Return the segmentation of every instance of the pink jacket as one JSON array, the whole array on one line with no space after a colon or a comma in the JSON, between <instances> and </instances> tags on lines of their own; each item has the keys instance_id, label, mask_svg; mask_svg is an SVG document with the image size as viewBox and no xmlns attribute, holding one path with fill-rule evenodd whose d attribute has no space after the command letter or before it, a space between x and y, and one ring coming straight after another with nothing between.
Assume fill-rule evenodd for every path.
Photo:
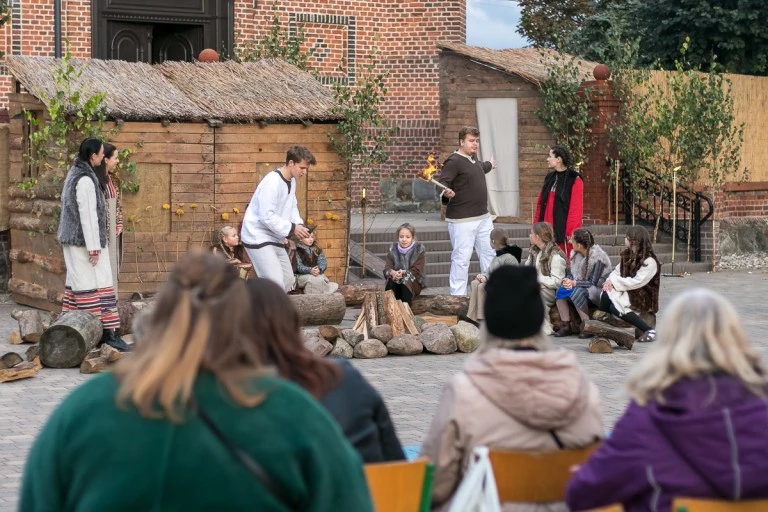
<instances>
[{"instance_id":1,"label":"pink jacket","mask_svg":"<svg viewBox=\"0 0 768 512\"><path fill-rule=\"evenodd\" d=\"M485 445L491 448L533 451L555 450L559 448L549 430L553 430L566 447L581 447L602 438L603 430L599 393L596 386L588 380L579 367L574 353L564 349L541 351L492 348L474 355L445 388L425 442L422 446L421 455L430 457L435 465L433 488L433 506L443 510L447 509L466 469L474 447ZM558 508L509 504L503 510L554 510Z\"/></svg>"}]
</instances>

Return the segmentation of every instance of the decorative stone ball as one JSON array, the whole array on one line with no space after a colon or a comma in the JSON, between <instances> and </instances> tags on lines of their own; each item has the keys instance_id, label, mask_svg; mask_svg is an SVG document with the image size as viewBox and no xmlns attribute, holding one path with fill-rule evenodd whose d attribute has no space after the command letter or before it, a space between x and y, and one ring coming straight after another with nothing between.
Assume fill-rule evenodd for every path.
<instances>
[{"instance_id":1,"label":"decorative stone ball","mask_svg":"<svg viewBox=\"0 0 768 512\"><path fill-rule=\"evenodd\" d=\"M210 49L205 49L200 52L198 59L201 62L219 62L219 57L218 53L214 50L209 48Z\"/></svg>"},{"instance_id":2,"label":"decorative stone ball","mask_svg":"<svg viewBox=\"0 0 768 512\"><path fill-rule=\"evenodd\" d=\"M595 66L593 71L593 75L596 80L606 80L610 77L611 73L609 67L603 64L599 64Z\"/></svg>"}]
</instances>

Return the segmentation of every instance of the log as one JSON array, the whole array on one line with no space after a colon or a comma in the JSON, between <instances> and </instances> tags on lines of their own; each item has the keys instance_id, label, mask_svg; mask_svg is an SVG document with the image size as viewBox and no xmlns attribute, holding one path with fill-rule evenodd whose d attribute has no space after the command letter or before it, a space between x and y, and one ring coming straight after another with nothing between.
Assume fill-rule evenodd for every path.
<instances>
[{"instance_id":1,"label":"log","mask_svg":"<svg viewBox=\"0 0 768 512\"><path fill-rule=\"evenodd\" d=\"M27 310L23 311L13 312L17 314L13 317L17 319L19 326L19 332L21 337L24 342L37 343L45 329L43 325L43 319L42 312L38 310Z\"/></svg>"},{"instance_id":2,"label":"log","mask_svg":"<svg viewBox=\"0 0 768 512\"><path fill-rule=\"evenodd\" d=\"M13 277L8 280L8 288L12 293L35 299L49 302L60 305L63 300L63 293L57 289L51 289Z\"/></svg>"},{"instance_id":3,"label":"log","mask_svg":"<svg viewBox=\"0 0 768 512\"><path fill-rule=\"evenodd\" d=\"M382 290L382 285L370 284L361 283L363 284L343 285L339 287L338 291L344 298L346 306L353 307L362 305L366 293L374 292Z\"/></svg>"},{"instance_id":4,"label":"log","mask_svg":"<svg viewBox=\"0 0 768 512\"><path fill-rule=\"evenodd\" d=\"M430 313L436 315L455 315L457 316L466 315L469 304L469 298L465 296L439 295L429 296L431 295L421 295L416 297L412 300L411 309L415 315L420 315L426 313Z\"/></svg>"},{"instance_id":5,"label":"log","mask_svg":"<svg viewBox=\"0 0 768 512\"><path fill-rule=\"evenodd\" d=\"M0 383L13 381L33 377L38 374L42 366L41 365L39 359L36 359L32 362L22 362L11 368L5 369L0 369Z\"/></svg>"},{"instance_id":6,"label":"log","mask_svg":"<svg viewBox=\"0 0 768 512\"><path fill-rule=\"evenodd\" d=\"M42 255L27 251L16 249L12 249L9 254L10 260L20 263L31 263L35 264L45 271L60 275L64 275L67 272L63 258L59 258Z\"/></svg>"},{"instance_id":7,"label":"log","mask_svg":"<svg viewBox=\"0 0 768 512\"><path fill-rule=\"evenodd\" d=\"M603 322L595 320L586 320L584 323L583 332L612 340L621 346L631 349L635 339L634 332L630 329L617 328Z\"/></svg>"},{"instance_id":8,"label":"log","mask_svg":"<svg viewBox=\"0 0 768 512\"><path fill-rule=\"evenodd\" d=\"M381 324L386 317L386 313L384 303L384 290L380 290L376 292L377 319L380 319Z\"/></svg>"},{"instance_id":9,"label":"log","mask_svg":"<svg viewBox=\"0 0 768 512\"><path fill-rule=\"evenodd\" d=\"M375 327L386 320L383 318L377 318L377 307L376 292L370 292L365 295L362 309L366 324L367 332L370 334L374 327Z\"/></svg>"},{"instance_id":10,"label":"log","mask_svg":"<svg viewBox=\"0 0 768 512\"><path fill-rule=\"evenodd\" d=\"M403 321L406 333L414 335L418 335L419 331L415 323L414 316L407 302L399 302L401 309Z\"/></svg>"},{"instance_id":11,"label":"log","mask_svg":"<svg viewBox=\"0 0 768 512\"><path fill-rule=\"evenodd\" d=\"M40 341L40 359L45 366L55 368L69 368L79 366L88 352L94 348L102 337L103 331L101 320L97 317L84 311L69 311L65 313L44 332Z\"/></svg>"},{"instance_id":12,"label":"log","mask_svg":"<svg viewBox=\"0 0 768 512\"><path fill-rule=\"evenodd\" d=\"M24 360L18 353L14 352L9 352L0 357L0 368L2 369L11 368L20 363Z\"/></svg>"},{"instance_id":13,"label":"log","mask_svg":"<svg viewBox=\"0 0 768 512\"><path fill-rule=\"evenodd\" d=\"M609 340L605 338L596 337L589 340L588 351L591 353L613 353L613 349Z\"/></svg>"},{"instance_id":14,"label":"log","mask_svg":"<svg viewBox=\"0 0 768 512\"><path fill-rule=\"evenodd\" d=\"M419 315L426 323L438 323L450 326L454 325L458 323L458 317L454 315L433 315L428 313Z\"/></svg>"},{"instance_id":15,"label":"log","mask_svg":"<svg viewBox=\"0 0 768 512\"><path fill-rule=\"evenodd\" d=\"M398 336L402 335L405 331L404 326L401 308L400 307L399 302L395 297L393 290L387 290L384 295L384 304L386 323L391 326L393 335Z\"/></svg>"},{"instance_id":16,"label":"log","mask_svg":"<svg viewBox=\"0 0 768 512\"><path fill-rule=\"evenodd\" d=\"M130 301L118 302L117 307L121 325L121 334L129 334L133 332L133 321L138 313L151 307L155 303L143 300L135 301Z\"/></svg>"},{"instance_id":17,"label":"log","mask_svg":"<svg viewBox=\"0 0 768 512\"><path fill-rule=\"evenodd\" d=\"M97 357L84 359L80 365L80 373L87 374L97 373L108 370L110 366L110 364L106 358L99 356Z\"/></svg>"},{"instance_id":18,"label":"log","mask_svg":"<svg viewBox=\"0 0 768 512\"><path fill-rule=\"evenodd\" d=\"M303 295L288 295L299 313L303 325L310 326L329 324L333 325L340 324L346 313L346 307L343 295L336 293L331 294Z\"/></svg>"}]
</instances>

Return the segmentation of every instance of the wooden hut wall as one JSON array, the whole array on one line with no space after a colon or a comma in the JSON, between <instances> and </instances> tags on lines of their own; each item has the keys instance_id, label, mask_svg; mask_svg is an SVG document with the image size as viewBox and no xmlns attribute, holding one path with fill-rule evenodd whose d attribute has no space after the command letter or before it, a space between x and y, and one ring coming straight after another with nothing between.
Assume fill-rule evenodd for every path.
<instances>
[{"instance_id":1,"label":"wooden hut wall","mask_svg":"<svg viewBox=\"0 0 768 512\"><path fill-rule=\"evenodd\" d=\"M518 111L518 134L520 194L520 216L500 219L509 222L531 222L543 179L547 172L546 157L553 139L550 133L535 114L535 110L542 105L538 89L535 85L516 76L501 72L474 62L468 58L445 51L440 56L441 155L443 159L458 147L458 133L462 126L477 126L476 102L477 98L516 98Z\"/></svg>"},{"instance_id":2,"label":"wooden hut wall","mask_svg":"<svg viewBox=\"0 0 768 512\"><path fill-rule=\"evenodd\" d=\"M256 125L225 125L216 129L204 123L153 123L125 122L111 140L117 147L135 149L131 160L138 164L140 190L138 194L123 193L124 232L119 280L120 299L137 292L155 292L161 287L178 258L194 247L208 248L217 230L227 224L239 226L254 189L265 174L283 164L287 147L296 143L307 145L317 157L318 163L300 183L297 189L302 215L318 223L317 236L328 258L330 279L341 282L345 274L347 240L346 189L341 163L328 143L326 134L332 125L270 125L263 129ZM30 95L11 96L10 154L11 196L9 202L11 237L12 276L9 286L17 302L47 309L58 309L64 288L65 271L60 247L55 238L59 201L55 197L31 200L15 183L23 180L24 124L19 114L23 108L42 109L42 105ZM339 219L325 219L326 213Z\"/></svg>"}]
</instances>

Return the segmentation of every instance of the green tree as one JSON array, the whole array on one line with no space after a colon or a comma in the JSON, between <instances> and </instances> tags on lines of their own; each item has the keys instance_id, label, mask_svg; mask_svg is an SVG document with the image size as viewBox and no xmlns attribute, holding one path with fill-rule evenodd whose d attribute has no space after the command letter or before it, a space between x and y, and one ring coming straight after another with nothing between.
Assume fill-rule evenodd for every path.
<instances>
[{"instance_id":1,"label":"green tree","mask_svg":"<svg viewBox=\"0 0 768 512\"><path fill-rule=\"evenodd\" d=\"M522 12L517 28L520 33L533 42L533 46L549 48L555 48L566 41L574 31L578 29L586 18L594 12L591 0L517 0Z\"/></svg>"},{"instance_id":2,"label":"green tree","mask_svg":"<svg viewBox=\"0 0 768 512\"><path fill-rule=\"evenodd\" d=\"M238 62L250 62L268 58L273 58L283 60L303 70L309 70L309 59L312 53L311 49L305 51L303 48L305 37L303 25L297 25L293 31L283 27L275 4L273 4L273 16L269 31L259 39L255 39L235 48L231 58Z\"/></svg>"}]
</instances>

